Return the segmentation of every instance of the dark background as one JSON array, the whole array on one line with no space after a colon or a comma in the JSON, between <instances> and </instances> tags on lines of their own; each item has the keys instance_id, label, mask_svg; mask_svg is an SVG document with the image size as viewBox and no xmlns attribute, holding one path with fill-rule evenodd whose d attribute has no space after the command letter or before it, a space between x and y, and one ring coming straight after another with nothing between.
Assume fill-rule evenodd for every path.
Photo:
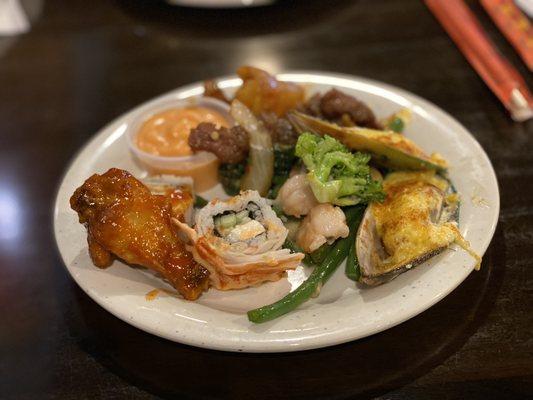
<instances>
[{"instance_id":1,"label":"dark background","mask_svg":"<svg viewBox=\"0 0 533 400\"><path fill-rule=\"evenodd\" d=\"M273 7L245 10L198 10L169 7L158 1L56 0L27 2L34 22L30 33L13 38L0 38L0 399L151 399L159 397L200 398L313 398L452 399L525 398L533 394L533 178L533 122L515 124L420 1L370 1L282 1ZM144 101L189 82L232 73L241 64L252 64L272 70L309 69L355 74L393 84L427 98L453 115L470 130L488 153L498 174L501 194L500 222L480 272L473 273L456 291L428 311L393 329L349 344L296 354L254 355L213 352L172 343L144 333L111 316L87 297L70 279L57 254L51 229L51 207L57 184L71 157L90 137L113 118ZM476 2L469 3L502 52L516 65L532 86L531 75Z\"/></svg>"}]
</instances>

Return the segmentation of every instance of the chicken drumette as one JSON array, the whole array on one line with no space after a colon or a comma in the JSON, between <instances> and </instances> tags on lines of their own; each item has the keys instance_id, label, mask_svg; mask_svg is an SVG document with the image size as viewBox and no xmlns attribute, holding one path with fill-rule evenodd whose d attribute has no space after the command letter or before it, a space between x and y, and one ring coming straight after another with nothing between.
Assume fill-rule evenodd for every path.
<instances>
[{"instance_id":1,"label":"chicken drumette","mask_svg":"<svg viewBox=\"0 0 533 400\"><path fill-rule=\"evenodd\" d=\"M101 175L95 174L86 180L84 184L75 191L70 200L70 205L78 214L80 223L87 224L89 251L93 263L98 267L107 268L115 256L131 264L137 264L154 270L163 275L187 300L195 300L208 286L208 270L196 263L176 234L171 223L171 216L178 217L175 212L180 209L178 202L183 201L192 201L192 196L153 195L148 188L126 171L113 168Z\"/></svg>"}]
</instances>

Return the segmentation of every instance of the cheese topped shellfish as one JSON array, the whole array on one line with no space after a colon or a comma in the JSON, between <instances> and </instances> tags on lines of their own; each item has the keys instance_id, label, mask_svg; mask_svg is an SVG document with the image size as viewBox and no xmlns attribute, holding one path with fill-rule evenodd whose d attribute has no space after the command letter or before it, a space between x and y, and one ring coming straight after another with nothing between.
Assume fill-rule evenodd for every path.
<instances>
[{"instance_id":1,"label":"cheese topped shellfish","mask_svg":"<svg viewBox=\"0 0 533 400\"><path fill-rule=\"evenodd\" d=\"M360 269L360 282L370 285L382 284L439 253L455 242L467 251L477 260L476 269L480 264L480 257L472 251L458 229L459 197L449 182L431 170L421 172L394 172L387 175L382 184L387 196L383 203L371 203L366 210L356 238L356 254Z\"/></svg>"}]
</instances>

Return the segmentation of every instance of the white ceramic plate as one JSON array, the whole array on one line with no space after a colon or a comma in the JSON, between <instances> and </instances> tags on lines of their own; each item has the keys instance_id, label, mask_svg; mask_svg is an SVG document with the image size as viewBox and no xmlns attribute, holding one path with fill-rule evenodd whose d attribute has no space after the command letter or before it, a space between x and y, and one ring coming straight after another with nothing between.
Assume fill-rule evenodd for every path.
<instances>
[{"instance_id":1,"label":"white ceramic plate","mask_svg":"<svg viewBox=\"0 0 533 400\"><path fill-rule=\"evenodd\" d=\"M295 311L274 321L255 326L246 319L245 311L278 299L300 283L308 272L303 267L290 274L288 279L244 290L223 292L211 289L195 302L189 302L165 293L148 302L145 295L154 288L172 289L145 269L127 267L117 260L109 269L101 270L93 266L88 255L85 228L78 223L76 214L69 208L69 198L75 189L94 173L102 173L111 167L123 168L142 178L144 173L131 158L124 133L134 117L155 103L198 96L203 92L202 83L195 83L159 97L120 117L100 131L76 156L65 175L59 189L55 205L54 226L58 247L68 271L83 290L101 306L123 320L145 331L180 343L220 350L252 352L286 352L323 347L354 340L382 331L417 315L443 298L464 280L473 269L474 260L462 250L450 249L389 283L372 289L360 289L344 276L344 266L340 267L323 289L319 297L311 300ZM494 233L499 213L499 195L496 177L488 157L468 131L454 119L431 103L397 88L365 79L342 75L307 72L279 74L281 80L305 83L310 93L336 87L363 100L382 118L403 106L413 111L413 122L407 127L406 134L429 153L439 151L450 163L450 176L462 198L459 228L478 254L484 254ZM241 83L237 77L220 79L220 86L230 92ZM221 189L216 189L206 196L215 194Z\"/></svg>"}]
</instances>

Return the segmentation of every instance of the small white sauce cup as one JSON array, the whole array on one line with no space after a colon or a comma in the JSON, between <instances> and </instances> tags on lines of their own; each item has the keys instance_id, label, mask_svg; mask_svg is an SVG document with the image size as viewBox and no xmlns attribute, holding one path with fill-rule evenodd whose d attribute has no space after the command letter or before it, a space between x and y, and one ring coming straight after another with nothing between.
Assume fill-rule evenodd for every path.
<instances>
[{"instance_id":1,"label":"small white sauce cup","mask_svg":"<svg viewBox=\"0 0 533 400\"><path fill-rule=\"evenodd\" d=\"M163 111L171 109L177 109L189 107L202 107L209 108L219 113L227 119L230 126L233 125L233 120L230 115L229 111L230 107L227 103L210 97L198 97L187 99L168 99L157 102L146 109L136 118L132 122L128 128L126 135L129 147L136 161L151 174L170 174L178 176L189 176L193 178L195 191L200 192L207 190L214 186L218 183L218 169L219 163L217 158L214 154L202 151L188 156L159 156L144 151L138 148L136 142L136 137L142 125L152 116Z\"/></svg>"}]
</instances>

